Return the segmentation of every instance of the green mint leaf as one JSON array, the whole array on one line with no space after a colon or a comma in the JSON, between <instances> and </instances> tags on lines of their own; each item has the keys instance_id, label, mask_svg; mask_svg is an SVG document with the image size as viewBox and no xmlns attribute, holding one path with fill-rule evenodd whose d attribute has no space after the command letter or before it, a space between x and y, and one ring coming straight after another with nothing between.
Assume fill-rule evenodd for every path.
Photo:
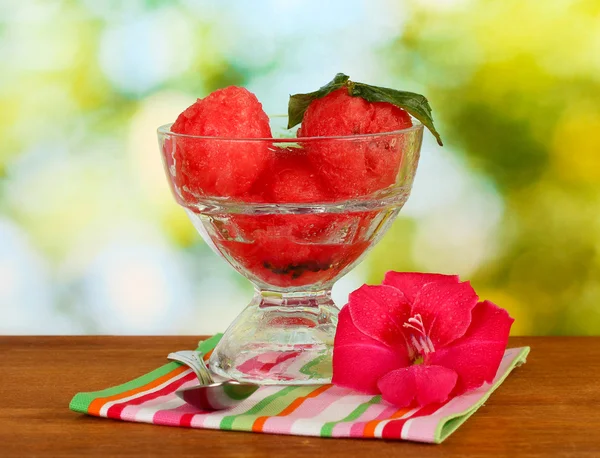
<instances>
[{"instance_id":1,"label":"green mint leaf","mask_svg":"<svg viewBox=\"0 0 600 458\"><path fill-rule=\"evenodd\" d=\"M350 83L348 86L350 95L363 98L369 102L388 102L405 110L419 120L424 126L428 128L435 137L439 145L443 146L442 140L433 123L432 111L427 99L422 95L415 93L373 86L361 83Z\"/></svg>"},{"instance_id":2,"label":"green mint leaf","mask_svg":"<svg viewBox=\"0 0 600 458\"><path fill-rule=\"evenodd\" d=\"M323 97L336 90L345 86L349 79L349 77L339 72L334 78L334 79L316 91L304 94L295 94L290 96L288 107L288 129L289 129L302 122L303 117L306 110L312 101Z\"/></svg>"},{"instance_id":3,"label":"green mint leaf","mask_svg":"<svg viewBox=\"0 0 600 458\"><path fill-rule=\"evenodd\" d=\"M290 95L288 109L288 129L302 122L304 114L311 102L325 96L334 91L347 86L349 95L362 98L369 102L385 102L390 103L403 109L416 118L431 131L440 146L443 146L441 138L434 126L431 108L427 99L422 95L416 93L385 88L350 81L348 76L342 73L338 73L333 80L318 90L310 93Z\"/></svg>"}]
</instances>

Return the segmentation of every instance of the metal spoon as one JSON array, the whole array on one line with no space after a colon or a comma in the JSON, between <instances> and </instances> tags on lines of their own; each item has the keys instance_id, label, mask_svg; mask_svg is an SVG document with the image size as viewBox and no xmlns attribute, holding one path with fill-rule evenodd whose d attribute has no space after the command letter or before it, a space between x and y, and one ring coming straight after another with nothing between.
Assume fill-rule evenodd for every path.
<instances>
[{"instance_id":1,"label":"metal spoon","mask_svg":"<svg viewBox=\"0 0 600 458\"><path fill-rule=\"evenodd\" d=\"M197 386L179 390L175 394L186 402L202 410L219 410L231 408L235 406L253 394L259 387L259 385L231 380L226 380L214 382L210 372L203 360L202 355L197 352L189 351L180 351L168 355L168 359L180 362L192 368L198 377L201 384Z\"/></svg>"}]
</instances>

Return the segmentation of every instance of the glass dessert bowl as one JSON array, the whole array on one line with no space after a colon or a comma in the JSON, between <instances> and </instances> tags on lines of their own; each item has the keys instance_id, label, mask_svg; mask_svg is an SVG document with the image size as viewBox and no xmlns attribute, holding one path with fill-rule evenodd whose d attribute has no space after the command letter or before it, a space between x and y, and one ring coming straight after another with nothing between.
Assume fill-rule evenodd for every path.
<instances>
[{"instance_id":1,"label":"glass dessert bowl","mask_svg":"<svg viewBox=\"0 0 600 458\"><path fill-rule=\"evenodd\" d=\"M331 289L335 281L352 269L384 234L410 195L419 156L424 127L414 119L413 126L399 131L338 137L258 138L239 139L195 136L173 133L168 124L158 129L159 144L166 172L173 194L205 241L236 270L253 283L256 292L250 303L228 328L210 358L210 367L215 373L228 378L262 384L310 384L329 383L331 379L331 360L338 310L331 298ZM271 159L249 191L228 195L222 191L208 194L196 185L195 177L216 174L212 184L228 179L232 164L225 162L216 167L195 163L194 155L198 150L216 152L239 148L241 158L265 150ZM308 166L307 158L320 157ZM253 167L252 160L243 166Z\"/></svg>"}]
</instances>

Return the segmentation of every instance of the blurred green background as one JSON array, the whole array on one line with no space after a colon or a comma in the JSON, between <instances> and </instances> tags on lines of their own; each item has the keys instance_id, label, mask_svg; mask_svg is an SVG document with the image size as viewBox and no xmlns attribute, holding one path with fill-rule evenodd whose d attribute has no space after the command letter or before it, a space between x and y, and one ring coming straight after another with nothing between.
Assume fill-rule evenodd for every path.
<instances>
[{"instance_id":1,"label":"blurred green background","mask_svg":"<svg viewBox=\"0 0 600 458\"><path fill-rule=\"evenodd\" d=\"M387 269L454 272L471 281L480 295L508 309L516 319L513 334L600 334L600 2L596 0L439 0L312 2L300 1L82 0L78 1L8 0L0 4L0 333L147 333L209 333L223 330L250 298L251 286L208 249L170 196L160 163L155 134L156 126L169 122L196 98L228 84L244 85L257 94L268 113L284 113L289 93L312 91L342 71L359 81L427 94L446 146L442 149L427 135L412 197L386 237L355 270L337 284L333 295L340 306L349 292L364 282L379 282Z\"/></svg>"}]
</instances>

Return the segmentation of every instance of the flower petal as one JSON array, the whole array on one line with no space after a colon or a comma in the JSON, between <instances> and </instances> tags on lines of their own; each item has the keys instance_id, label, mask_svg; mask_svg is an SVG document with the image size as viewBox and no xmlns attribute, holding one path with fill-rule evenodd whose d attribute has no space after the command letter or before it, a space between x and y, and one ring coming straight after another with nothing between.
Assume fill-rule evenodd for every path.
<instances>
[{"instance_id":1,"label":"flower petal","mask_svg":"<svg viewBox=\"0 0 600 458\"><path fill-rule=\"evenodd\" d=\"M399 407L409 407L413 405L424 406L433 403L444 402L452 391L457 381L457 373L453 370L445 367L433 365L414 365L409 367L395 370L387 374L380 379L377 385L381 392L384 400Z\"/></svg>"},{"instance_id":2,"label":"flower petal","mask_svg":"<svg viewBox=\"0 0 600 458\"><path fill-rule=\"evenodd\" d=\"M399 289L410 303L414 302L415 298L417 294L425 284L434 282L435 283L458 283L459 279L458 275L450 275L414 272L400 272L388 271L385 275L383 282L384 285L388 285Z\"/></svg>"},{"instance_id":3,"label":"flower petal","mask_svg":"<svg viewBox=\"0 0 600 458\"><path fill-rule=\"evenodd\" d=\"M333 358L333 376L332 380L334 384L370 394L378 394L377 381L383 375L395 369L407 366L409 362L406 351L396 351L361 333L354 325L351 318L349 308L344 306L338 317L338 324L334 341Z\"/></svg>"},{"instance_id":4,"label":"flower petal","mask_svg":"<svg viewBox=\"0 0 600 458\"><path fill-rule=\"evenodd\" d=\"M491 382L495 376L505 351L511 326L514 320L508 315L507 311L488 301L478 303L473 311L471 325L464 336L447 347L440 350L431 355L430 363L436 364L451 368L457 372L459 377L456 387L455 394L461 394L469 390L477 388L485 382Z\"/></svg>"},{"instance_id":5,"label":"flower petal","mask_svg":"<svg viewBox=\"0 0 600 458\"><path fill-rule=\"evenodd\" d=\"M363 285L349 295L348 308L354 325L364 334L390 347L406 346L403 331L403 324L409 318L410 306L400 291L390 286L377 286Z\"/></svg>"},{"instance_id":6,"label":"flower petal","mask_svg":"<svg viewBox=\"0 0 600 458\"><path fill-rule=\"evenodd\" d=\"M471 323L471 312L478 302L478 297L469 282L454 283L446 282L427 283L418 293L412 306L411 315L420 314L425 325L425 329L435 348L438 349L463 336Z\"/></svg>"}]
</instances>

